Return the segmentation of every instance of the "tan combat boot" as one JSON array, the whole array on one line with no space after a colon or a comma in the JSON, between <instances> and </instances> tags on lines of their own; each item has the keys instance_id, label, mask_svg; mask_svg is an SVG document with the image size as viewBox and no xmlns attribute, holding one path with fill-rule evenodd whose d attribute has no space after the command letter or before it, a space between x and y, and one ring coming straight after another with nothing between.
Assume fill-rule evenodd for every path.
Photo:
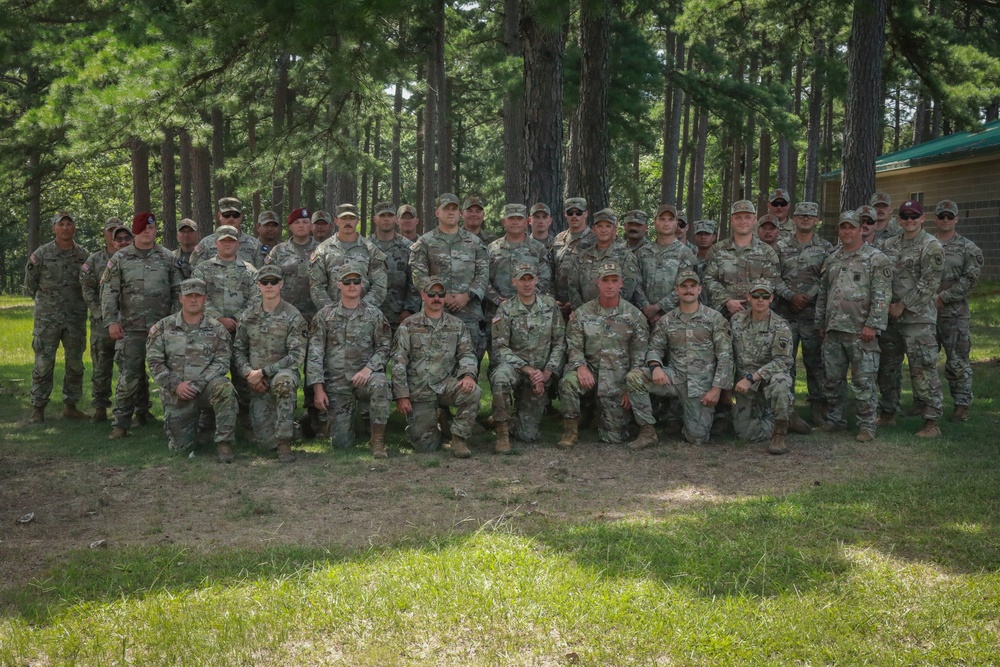
<instances>
[{"instance_id":1,"label":"tan combat boot","mask_svg":"<svg viewBox=\"0 0 1000 667\"><path fill-rule=\"evenodd\" d=\"M938 421L929 419L924 421L924 427L915 434L918 437L930 439L939 437L941 433L939 426Z\"/></svg>"},{"instance_id":2,"label":"tan combat boot","mask_svg":"<svg viewBox=\"0 0 1000 667\"><path fill-rule=\"evenodd\" d=\"M385 424L379 424L371 423L370 428L371 432L370 441L370 445L373 458L379 459L383 459L387 458L387 453L384 444L384 440Z\"/></svg>"},{"instance_id":3,"label":"tan combat boot","mask_svg":"<svg viewBox=\"0 0 1000 667\"><path fill-rule=\"evenodd\" d=\"M36 406L33 410L31 417L29 419L29 423L43 423L45 420L44 414L45 408Z\"/></svg>"},{"instance_id":4,"label":"tan combat boot","mask_svg":"<svg viewBox=\"0 0 1000 667\"><path fill-rule=\"evenodd\" d=\"M884 427L895 426L896 423L895 418L895 414L890 412L881 412L877 420L876 425L879 427Z\"/></svg>"},{"instance_id":5,"label":"tan combat boot","mask_svg":"<svg viewBox=\"0 0 1000 667\"><path fill-rule=\"evenodd\" d=\"M95 412L91 420L94 423L101 423L107 421L108 417L107 412L107 408L100 407L95 409Z\"/></svg>"},{"instance_id":6,"label":"tan combat boot","mask_svg":"<svg viewBox=\"0 0 1000 667\"><path fill-rule=\"evenodd\" d=\"M127 429L120 427L114 427L108 438L110 440L115 440L125 438L127 435Z\"/></svg>"},{"instance_id":7,"label":"tan combat boot","mask_svg":"<svg viewBox=\"0 0 1000 667\"><path fill-rule=\"evenodd\" d=\"M225 442L217 443L217 454L218 460L222 463L231 463L234 459L234 455L231 447L231 443Z\"/></svg>"},{"instance_id":8,"label":"tan combat boot","mask_svg":"<svg viewBox=\"0 0 1000 667\"><path fill-rule=\"evenodd\" d=\"M922 401L914 400L912 407L908 410L904 412L904 417L911 417L922 416L924 411L924 405Z\"/></svg>"},{"instance_id":9,"label":"tan combat boot","mask_svg":"<svg viewBox=\"0 0 1000 667\"><path fill-rule=\"evenodd\" d=\"M468 448L464 439L456 435L452 435L450 442L450 448L452 455L456 458L470 458L472 454Z\"/></svg>"},{"instance_id":10,"label":"tan combat boot","mask_svg":"<svg viewBox=\"0 0 1000 667\"><path fill-rule=\"evenodd\" d=\"M811 417L812 425L816 427L821 427L826 423L827 407L825 401L813 401L811 404Z\"/></svg>"},{"instance_id":11,"label":"tan combat boot","mask_svg":"<svg viewBox=\"0 0 1000 667\"><path fill-rule=\"evenodd\" d=\"M496 434L495 452L499 454L511 454L511 447L509 437L509 430L508 423L495 422Z\"/></svg>"},{"instance_id":12,"label":"tan combat boot","mask_svg":"<svg viewBox=\"0 0 1000 667\"><path fill-rule=\"evenodd\" d=\"M793 410L791 410L787 428L790 432L798 434L812 434L812 427Z\"/></svg>"},{"instance_id":13,"label":"tan combat boot","mask_svg":"<svg viewBox=\"0 0 1000 667\"><path fill-rule=\"evenodd\" d=\"M291 442L287 439L279 439L277 443L277 448L278 460L283 463L290 463L295 461L297 457L291 450Z\"/></svg>"},{"instance_id":14,"label":"tan combat boot","mask_svg":"<svg viewBox=\"0 0 1000 667\"><path fill-rule=\"evenodd\" d=\"M628 448L635 451L640 450L659 444L658 435L653 425L642 425L639 433L635 440L628 444Z\"/></svg>"},{"instance_id":15,"label":"tan combat boot","mask_svg":"<svg viewBox=\"0 0 1000 667\"><path fill-rule=\"evenodd\" d=\"M62 414L64 418L71 419L89 419L90 415L78 410L75 403L65 402Z\"/></svg>"},{"instance_id":16,"label":"tan combat boot","mask_svg":"<svg viewBox=\"0 0 1000 667\"><path fill-rule=\"evenodd\" d=\"M827 433L831 433L840 432L846 430L846 427L836 424L832 422L826 422L817 429L821 432Z\"/></svg>"},{"instance_id":17,"label":"tan combat boot","mask_svg":"<svg viewBox=\"0 0 1000 667\"><path fill-rule=\"evenodd\" d=\"M578 439L579 419L564 418L563 423L563 434L556 446L563 449L570 449L576 444Z\"/></svg>"},{"instance_id":18,"label":"tan combat boot","mask_svg":"<svg viewBox=\"0 0 1000 667\"><path fill-rule=\"evenodd\" d=\"M855 439L859 442L870 442L875 440L875 433L867 429L861 429L857 435Z\"/></svg>"},{"instance_id":19,"label":"tan combat boot","mask_svg":"<svg viewBox=\"0 0 1000 667\"><path fill-rule=\"evenodd\" d=\"M956 405L954 411L950 417L950 421L955 422L966 422L969 418L969 406L960 405Z\"/></svg>"},{"instance_id":20,"label":"tan combat boot","mask_svg":"<svg viewBox=\"0 0 1000 667\"><path fill-rule=\"evenodd\" d=\"M438 428L443 438L451 438L452 435L451 430L451 412L446 408L438 408L437 413Z\"/></svg>"},{"instance_id":21,"label":"tan combat boot","mask_svg":"<svg viewBox=\"0 0 1000 667\"><path fill-rule=\"evenodd\" d=\"M787 420L776 420L773 428L771 440L768 449L769 453L777 455L787 453L786 436L788 429L788 424Z\"/></svg>"}]
</instances>

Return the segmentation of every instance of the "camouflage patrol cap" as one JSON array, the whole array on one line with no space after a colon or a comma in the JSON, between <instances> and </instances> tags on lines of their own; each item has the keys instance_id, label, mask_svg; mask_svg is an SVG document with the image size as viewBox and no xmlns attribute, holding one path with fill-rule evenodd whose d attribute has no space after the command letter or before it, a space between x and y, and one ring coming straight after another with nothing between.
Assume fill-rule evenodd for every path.
<instances>
[{"instance_id":1,"label":"camouflage patrol cap","mask_svg":"<svg viewBox=\"0 0 1000 667\"><path fill-rule=\"evenodd\" d=\"M395 208L391 202L380 202L375 204L374 209L374 216L379 216L383 214L395 215Z\"/></svg>"},{"instance_id":2,"label":"camouflage patrol cap","mask_svg":"<svg viewBox=\"0 0 1000 667\"><path fill-rule=\"evenodd\" d=\"M228 238L235 240L239 240L239 232L235 227L228 225L224 225L216 228L216 240L222 240Z\"/></svg>"},{"instance_id":3,"label":"camouflage patrol cap","mask_svg":"<svg viewBox=\"0 0 1000 667\"><path fill-rule=\"evenodd\" d=\"M407 214L416 217L416 209L411 205L407 204L403 204L398 208L397 213L397 217L402 217Z\"/></svg>"},{"instance_id":4,"label":"camouflage patrol cap","mask_svg":"<svg viewBox=\"0 0 1000 667\"><path fill-rule=\"evenodd\" d=\"M700 220L694 223L694 234L703 233L715 234L717 230L717 223L713 220Z\"/></svg>"},{"instance_id":5,"label":"camouflage patrol cap","mask_svg":"<svg viewBox=\"0 0 1000 667\"><path fill-rule=\"evenodd\" d=\"M689 268L678 272L675 281L675 286L679 286L688 281L692 281L701 286L701 280L697 272Z\"/></svg>"},{"instance_id":6,"label":"camouflage patrol cap","mask_svg":"<svg viewBox=\"0 0 1000 667\"><path fill-rule=\"evenodd\" d=\"M635 223L644 225L648 225L648 216L645 211L636 209L626 212L624 219L624 223Z\"/></svg>"},{"instance_id":7,"label":"camouflage patrol cap","mask_svg":"<svg viewBox=\"0 0 1000 667\"><path fill-rule=\"evenodd\" d=\"M525 218L527 217L527 208L522 204L506 204L504 210L504 218L512 218L516 217Z\"/></svg>"},{"instance_id":8,"label":"camouflage patrol cap","mask_svg":"<svg viewBox=\"0 0 1000 667\"><path fill-rule=\"evenodd\" d=\"M311 217L311 222L314 224L321 221L329 223L333 221L333 216L328 212L324 210L320 210L313 213Z\"/></svg>"},{"instance_id":9,"label":"camouflage patrol cap","mask_svg":"<svg viewBox=\"0 0 1000 667\"><path fill-rule=\"evenodd\" d=\"M793 215L796 216L800 216L817 217L819 212L819 205L815 202L807 202L803 201L796 204Z\"/></svg>"},{"instance_id":10,"label":"camouflage patrol cap","mask_svg":"<svg viewBox=\"0 0 1000 667\"><path fill-rule=\"evenodd\" d=\"M768 198L768 202L771 203L778 200L783 200L789 203L790 199L787 191L781 188L777 188L771 192Z\"/></svg>"},{"instance_id":11,"label":"camouflage patrol cap","mask_svg":"<svg viewBox=\"0 0 1000 667\"><path fill-rule=\"evenodd\" d=\"M599 222L607 222L613 225L618 225L618 215L610 208L606 208L597 212L594 216L592 226L596 226Z\"/></svg>"},{"instance_id":12,"label":"camouflage patrol cap","mask_svg":"<svg viewBox=\"0 0 1000 667\"><path fill-rule=\"evenodd\" d=\"M949 212L956 216L957 216L959 211L957 203L954 200L945 200L939 201L935 208L935 214L939 215L943 213Z\"/></svg>"},{"instance_id":13,"label":"camouflage patrol cap","mask_svg":"<svg viewBox=\"0 0 1000 667\"><path fill-rule=\"evenodd\" d=\"M536 212L543 212L547 215L551 216L551 211L548 205L541 203L535 203L531 208L529 214L533 216Z\"/></svg>"},{"instance_id":14,"label":"camouflage patrol cap","mask_svg":"<svg viewBox=\"0 0 1000 667\"><path fill-rule=\"evenodd\" d=\"M762 291L766 291L770 295L774 295L774 289L770 281L765 279L760 279L755 281L749 291L749 293L757 292Z\"/></svg>"},{"instance_id":15,"label":"camouflage patrol cap","mask_svg":"<svg viewBox=\"0 0 1000 667\"><path fill-rule=\"evenodd\" d=\"M446 283L443 277L432 275L425 280L421 289L425 292L435 285L439 285L446 288Z\"/></svg>"},{"instance_id":16,"label":"camouflage patrol cap","mask_svg":"<svg viewBox=\"0 0 1000 667\"><path fill-rule=\"evenodd\" d=\"M66 211L60 211L53 215L52 222L53 225L58 224L63 218L68 218L75 223L74 217Z\"/></svg>"},{"instance_id":17,"label":"camouflage patrol cap","mask_svg":"<svg viewBox=\"0 0 1000 667\"><path fill-rule=\"evenodd\" d=\"M122 222L119 218L115 217L109 217L105 222L103 226L103 230L110 230L122 226Z\"/></svg>"},{"instance_id":18,"label":"camouflage patrol cap","mask_svg":"<svg viewBox=\"0 0 1000 667\"><path fill-rule=\"evenodd\" d=\"M353 204L346 203L336 206L336 217L337 219L353 217L354 218L359 218L358 213L356 208Z\"/></svg>"},{"instance_id":19,"label":"camouflage patrol cap","mask_svg":"<svg viewBox=\"0 0 1000 667\"><path fill-rule=\"evenodd\" d=\"M872 220L877 220L877 214L873 206L865 205L860 207L856 210L856 214L859 220L859 221L866 217Z\"/></svg>"},{"instance_id":20,"label":"camouflage patrol cap","mask_svg":"<svg viewBox=\"0 0 1000 667\"><path fill-rule=\"evenodd\" d=\"M197 294L205 296L207 290L207 286L204 280L197 278L190 278L180 282L180 289L181 295Z\"/></svg>"},{"instance_id":21,"label":"camouflage patrol cap","mask_svg":"<svg viewBox=\"0 0 1000 667\"><path fill-rule=\"evenodd\" d=\"M257 222L259 225L263 225L269 223L279 224L277 217L275 212L270 210L265 210L260 213L258 217ZM305 212L305 209L300 209L304 212ZM306 216L299 216L302 217L308 217Z\"/></svg>"},{"instance_id":22,"label":"camouflage patrol cap","mask_svg":"<svg viewBox=\"0 0 1000 667\"><path fill-rule=\"evenodd\" d=\"M459 199L455 194L446 192L439 195L436 200L435 206L436 210L452 204L457 206L459 203Z\"/></svg>"},{"instance_id":23,"label":"camouflage patrol cap","mask_svg":"<svg viewBox=\"0 0 1000 667\"><path fill-rule=\"evenodd\" d=\"M272 278L283 279L283 274L280 268L272 264L266 264L261 268L259 269L256 275L256 281L259 282L266 278Z\"/></svg>"},{"instance_id":24,"label":"camouflage patrol cap","mask_svg":"<svg viewBox=\"0 0 1000 667\"><path fill-rule=\"evenodd\" d=\"M525 264L518 264L513 273L513 278L516 280L521 278L526 275L530 275L533 277L537 277L537 268L533 265L524 263Z\"/></svg>"},{"instance_id":25,"label":"camouflage patrol cap","mask_svg":"<svg viewBox=\"0 0 1000 667\"><path fill-rule=\"evenodd\" d=\"M766 224L770 224L777 228L780 226L777 217L770 214L766 214L759 218L757 222L758 227L762 226Z\"/></svg>"},{"instance_id":26,"label":"camouflage patrol cap","mask_svg":"<svg viewBox=\"0 0 1000 667\"><path fill-rule=\"evenodd\" d=\"M654 218L659 218L664 212L669 212L676 218L678 216L676 206L671 204L665 203L658 206L655 212Z\"/></svg>"},{"instance_id":27,"label":"camouflage patrol cap","mask_svg":"<svg viewBox=\"0 0 1000 667\"><path fill-rule=\"evenodd\" d=\"M482 197L478 195L468 195L464 201L461 207L463 211L475 206L485 209L485 203Z\"/></svg>"},{"instance_id":28,"label":"camouflage patrol cap","mask_svg":"<svg viewBox=\"0 0 1000 667\"><path fill-rule=\"evenodd\" d=\"M623 275L618 263L613 261L611 262L607 262L601 265L598 276L599 280L609 276L616 276L620 277Z\"/></svg>"},{"instance_id":29,"label":"camouflage patrol cap","mask_svg":"<svg viewBox=\"0 0 1000 667\"><path fill-rule=\"evenodd\" d=\"M578 209L584 211L588 210L587 200L582 197L570 197L565 200L563 208L564 212L571 209Z\"/></svg>"},{"instance_id":30,"label":"camouflage patrol cap","mask_svg":"<svg viewBox=\"0 0 1000 667\"><path fill-rule=\"evenodd\" d=\"M678 211L676 215L678 221L682 221L686 223L688 222L686 211L686 210L681 209L683 210Z\"/></svg>"},{"instance_id":31,"label":"camouflage patrol cap","mask_svg":"<svg viewBox=\"0 0 1000 667\"><path fill-rule=\"evenodd\" d=\"M189 218L185 218L181 220L178 226L178 231L182 229L188 228L198 232L198 227L196 222Z\"/></svg>"},{"instance_id":32,"label":"camouflage patrol cap","mask_svg":"<svg viewBox=\"0 0 1000 667\"><path fill-rule=\"evenodd\" d=\"M364 276L360 268L353 264L349 263L342 266L340 271L338 274L338 282L351 275L356 275L363 278Z\"/></svg>"},{"instance_id":33,"label":"camouflage patrol cap","mask_svg":"<svg viewBox=\"0 0 1000 667\"><path fill-rule=\"evenodd\" d=\"M238 198L232 197L225 197L218 200L218 209L220 213L233 212L242 213L242 203Z\"/></svg>"},{"instance_id":34,"label":"camouflage patrol cap","mask_svg":"<svg viewBox=\"0 0 1000 667\"><path fill-rule=\"evenodd\" d=\"M124 231L128 234L130 239L134 236L129 228L123 225L118 225L118 226L111 228L112 234L113 237L117 235L119 231Z\"/></svg>"},{"instance_id":35,"label":"camouflage patrol cap","mask_svg":"<svg viewBox=\"0 0 1000 667\"><path fill-rule=\"evenodd\" d=\"M841 213L839 217L838 224L847 223L851 224L854 227L860 227L860 219L855 210L848 210Z\"/></svg>"},{"instance_id":36,"label":"camouflage patrol cap","mask_svg":"<svg viewBox=\"0 0 1000 667\"><path fill-rule=\"evenodd\" d=\"M745 212L756 215L756 208L753 202L744 198L743 200L738 200L733 203L731 207L731 215L738 213Z\"/></svg>"},{"instance_id":37,"label":"camouflage patrol cap","mask_svg":"<svg viewBox=\"0 0 1000 667\"><path fill-rule=\"evenodd\" d=\"M887 205L891 206L892 201L890 195L884 192L877 192L873 194L870 200L869 205L874 206L881 204Z\"/></svg>"}]
</instances>

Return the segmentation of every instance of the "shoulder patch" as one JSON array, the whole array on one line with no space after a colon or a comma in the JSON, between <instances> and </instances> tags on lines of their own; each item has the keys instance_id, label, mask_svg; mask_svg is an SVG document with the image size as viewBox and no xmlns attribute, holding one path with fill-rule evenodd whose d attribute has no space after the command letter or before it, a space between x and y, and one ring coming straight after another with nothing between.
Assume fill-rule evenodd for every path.
<instances>
[{"instance_id":1,"label":"shoulder patch","mask_svg":"<svg viewBox=\"0 0 1000 667\"><path fill-rule=\"evenodd\" d=\"M112 261L113 260L109 259L106 265L106 268L112 268Z\"/></svg>"},{"instance_id":2,"label":"shoulder patch","mask_svg":"<svg viewBox=\"0 0 1000 667\"><path fill-rule=\"evenodd\" d=\"M883 273L884 277L891 279L892 277L892 271L891 267L887 267L883 269Z\"/></svg>"},{"instance_id":3,"label":"shoulder patch","mask_svg":"<svg viewBox=\"0 0 1000 667\"><path fill-rule=\"evenodd\" d=\"M32 264L37 264L38 260L35 254L33 252L29 257L29 262Z\"/></svg>"},{"instance_id":4,"label":"shoulder patch","mask_svg":"<svg viewBox=\"0 0 1000 667\"><path fill-rule=\"evenodd\" d=\"M501 321L501 316L499 313L492 319L492 323L495 324Z\"/></svg>"},{"instance_id":5,"label":"shoulder patch","mask_svg":"<svg viewBox=\"0 0 1000 667\"><path fill-rule=\"evenodd\" d=\"M86 272L89 272L90 268L91 268L89 262L85 262L81 265L81 269Z\"/></svg>"},{"instance_id":6,"label":"shoulder patch","mask_svg":"<svg viewBox=\"0 0 1000 667\"><path fill-rule=\"evenodd\" d=\"M984 261L984 256L980 253L975 256L975 260L978 265L983 265Z\"/></svg>"},{"instance_id":7,"label":"shoulder patch","mask_svg":"<svg viewBox=\"0 0 1000 667\"><path fill-rule=\"evenodd\" d=\"M153 325L149 330L149 334L150 336L154 336L158 334L159 330L157 326Z\"/></svg>"},{"instance_id":8,"label":"shoulder patch","mask_svg":"<svg viewBox=\"0 0 1000 667\"><path fill-rule=\"evenodd\" d=\"M317 322L315 317L308 323L307 330L307 334L310 336L316 332L318 327Z\"/></svg>"},{"instance_id":9,"label":"shoulder patch","mask_svg":"<svg viewBox=\"0 0 1000 667\"><path fill-rule=\"evenodd\" d=\"M313 252L310 256L309 261L312 262L316 261L319 255L318 250Z\"/></svg>"}]
</instances>

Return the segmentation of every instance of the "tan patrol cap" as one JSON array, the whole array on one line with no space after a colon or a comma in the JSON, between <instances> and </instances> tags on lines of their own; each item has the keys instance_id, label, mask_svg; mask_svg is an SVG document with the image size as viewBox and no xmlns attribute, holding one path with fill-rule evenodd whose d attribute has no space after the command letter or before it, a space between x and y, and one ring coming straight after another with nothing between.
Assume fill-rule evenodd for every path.
<instances>
[{"instance_id":1,"label":"tan patrol cap","mask_svg":"<svg viewBox=\"0 0 1000 667\"><path fill-rule=\"evenodd\" d=\"M459 198L455 194L446 192L439 195L436 201L436 210L452 204L459 205Z\"/></svg>"},{"instance_id":2,"label":"tan patrol cap","mask_svg":"<svg viewBox=\"0 0 1000 667\"><path fill-rule=\"evenodd\" d=\"M320 221L332 223L333 218L330 213L324 210L320 210L313 213L311 217L311 222L314 224Z\"/></svg>"},{"instance_id":3,"label":"tan patrol cap","mask_svg":"<svg viewBox=\"0 0 1000 667\"><path fill-rule=\"evenodd\" d=\"M563 208L564 212L571 209L578 209L584 211L588 210L587 200L582 197L570 197L565 200Z\"/></svg>"},{"instance_id":4,"label":"tan patrol cap","mask_svg":"<svg viewBox=\"0 0 1000 667\"><path fill-rule=\"evenodd\" d=\"M119 218L115 217L109 217L105 222L103 226L103 230L110 230L122 226L122 222Z\"/></svg>"},{"instance_id":5,"label":"tan patrol cap","mask_svg":"<svg viewBox=\"0 0 1000 667\"><path fill-rule=\"evenodd\" d=\"M224 225L216 228L216 240L220 240L228 238L235 240L239 240L239 232L235 227L228 225Z\"/></svg>"},{"instance_id":6,"label":"tan patrol cap","mask_svg":"<svg viewBox=\"0 0 1000 667\"><path fill-rule=\"evenodd\" d=\"M341 204L336 207L336 216L338 219L351 217L355 218L359 218L356 207L352 204L347 203Z\"/></svg>"},{"instance_id":7,"label":"tan patrol cap","mask_svg":"<svg viewBox=\"0 0 1000 667\"><path fill-rule=\"evenodd\" d=\"M694 234L703 233L715 234L717 230L717 223L713 220L700 220L694 223Z\"/></svg>"},{"instance_id":8,"label":"tan patrol cap","mask_svg":"<svg viewBox=\"0 0 1000 667\"><path fill-rule=\"evenodd\" d=\"M734 214L744 212L750 213L756 216L756 208L753 202L744 198L743 200L738 200L733 203L731 207L731 215Z\"/></svg>"},{"instance_id":9,"label":"tan patrol cap","mask_svg":"<svg viewBox=\"0 0 1000 667\"><path fill-rule=\"evenodd\" d=\"M534 216L533 215L538 212L543 212L551 217L551 211L548 205L541 203L536 203L531 207L530 211L530 215Z\"/></svg>"},{"instance_id":10,"label":"tan patrol cap","mask_svg":"<svg viewBox=\"0 0 1000 667\"><path fill-rule=\"evenodd\" d=\"M760 218L757 223L758 227L767 224L771 224L776 228L780 227L778 219L774 215L766 214Z\"/></svg>"},{"instance_id":11,"label":"tan patrol cap","mask_svg":"<svg viewBox=\"0 0 1000 667\"><path fill-rule=\"evenodd\" d=\"M870 200L869 205L874 206L881 204L887 205L891 206L892 201L890 195L884 192L877 192L873 194Z\"/></svg>"},{"instance_id":12,"label":"tan patrol cap","mask_svg":"<svg viewBox=\"0 0 1000 667\"><path fill-rule=\"evenodd\" d=\"M635 223L644 225L648 225L648 216L645 211L636 209L627 212L624 217L624 224Z\"/></svg>"},{"instance_id":13,"label":"tan patrol cap","mask_svg":"<svg viewBox=\"0 0 1000 667\"><path fill-rule=\"evenodd\" d=\"M765 279L761 279L754 282L749 292L766 291L770 295L774 295L774 289L770 281Z\"/></svg>"},{"instance_id":14,"label":"tan patrol cap","mask_svg":"<svg viewBox=\"0 0 1000 667\"><path fill-rule=\"evenodd\" d=\"M818 217L819 207L816 202L807 202L803 201L796 204L793 214L795 216L799 216Z\"/></svg>"},{"instance_id":15,"label":"tan patrol cap","mask_svg":"<svg viewBox=\"0 0 1000 667\"><path fill-rule=\"evenodd\" d=\"M238 198L232 197L225 197L218 200L218 209L220 213L233 212L242 213L243 204Z\"/></svg>"},{"instance_id":16,"label":"tan patrol cap","mask_svg":"<svg viewBox=\"0 0 1000 667\"><path fill-rule=\"evenodd\" d=\"M790 199L787 191L781 188L777 188L769 194L768 202L772 203L777 200L783 200L789 203Z\"/></svg>"},{"instance_id":17,"label":"tan patrol cap","mask_svg":"<svg viewBox=\"0 0 1000 667\"><path fill-rule=\"evenodd\" d=\"M956 216L958 215L959 210L958 205L955 201L946 199L946 200L939 201L935 208L935 215L939 215L943 213L949 212Z\"/></svg>"},{"instance_id":18,"label":"tan patrol cap","mask_svg":"<svg viewBox=\"0 0 1000 667\"><path fill-rule=\"evenodd\" d=\"M275 212L270 210L265 210L260 213L257 220L257 224L262 225L269 223L279 224L277 217Z\"/></svg>"},{"instance_id":19,"label":"tan patrol cap","mask_svg":"<svg viewBox=\"0 0 1000 667\"><path fill-rule=\"evenodd\" d=\"M597 212L594 216L592 224L594 226L601 222L608 222L614 225L618 225L618 217L612 208L606 208Z\"/></svg>"},{"instance_id":20,"label":"tan patrol cap","mask_svg":"<svg viewBox=\"0 0 1000 667\"><path fill-rule=\"evenodd\" d=\"M53 215L52 222L53 225L58 224L62 219L67 218L75 223L74 217L66 211L60 211Z\"/></svg>"},{"instance_id":21,"label":"tan patrol cap","mask_svg":"<svg viewBox=\"0 0 1000 667\"><path fill-rule=\"evenodd\" d=\"M611 262L607 262L601 265L600 271L598 276L599 280L609 276L622 276L622 272L618 263L613 261Z\"/></svg>"},{"instance_id":22,"label":"tan patrol cap","mask_svg":"<svg viewBox=\"0 0 1000 667\"><path fill-rule=\"evenodd\" d=\"M178 230L188 228L197 231L199 230L195 221L189 218L185 218L180 221L178 226Z\"/></svg>"},{"instance_id":23,"label":"tan patrol cap","mask_svg":"<svg viewBox=\"0 0 1000 667\"><path fill-rule=\"evenodd\" d=\"M461 208L463 211L475 206L485 209L485 203L482 197L478 195L468 195L464 201Z\"/></svg>"},{"instance_id":24,"label":"tan patrol cap","mask_svg":"<svg viewBox=\"0 0 1000 667\"><path fill-rule=\"evenodd\" d=\"M402 204L397 210L397 217L403 217L406 213L416 217L416 210L414 206L407 204Z\"/></svg>"},{"instance_id":25,"label":"tan patrol cap","mask_svg":"<svg viewBox=\"0 0 1000 667\"><path fill-rule=\"evenodd\" d=\"M513 273L513 277L515 280L521 278L526 275L530 275L533 277L537 277L537 267L526 263L518 264Z\"/></svg>"},{"instance_id":26,"label":"tan patrol cap","mask_svg":"<svg viewBox=\"0 0 1000 667\"><path fill-rule=\"evenodd\" d=\"M670 212L676 219L677 215L677 211L676 206L671 204L665 203L659 206L656 210L654 218L658 218L661 215L666 212Z\"/></svg>"}]
</instances>

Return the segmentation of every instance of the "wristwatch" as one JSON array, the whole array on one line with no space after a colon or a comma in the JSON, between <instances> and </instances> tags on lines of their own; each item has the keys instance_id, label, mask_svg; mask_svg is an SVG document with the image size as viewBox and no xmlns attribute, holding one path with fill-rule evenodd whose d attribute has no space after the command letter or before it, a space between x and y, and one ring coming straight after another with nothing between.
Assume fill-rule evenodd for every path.
<instances>
[{"instance_id":1,"label":"wristwatch","mask_svg":"<svg viewBox=\"0 0 1000 667\"><path fill-rule=\"evenodd\" d=\"M751 383L751 384L755 382L753 378L753 374L751 373L747 373L745 377L746 380Z\"/></svg>"}]
</instances>

